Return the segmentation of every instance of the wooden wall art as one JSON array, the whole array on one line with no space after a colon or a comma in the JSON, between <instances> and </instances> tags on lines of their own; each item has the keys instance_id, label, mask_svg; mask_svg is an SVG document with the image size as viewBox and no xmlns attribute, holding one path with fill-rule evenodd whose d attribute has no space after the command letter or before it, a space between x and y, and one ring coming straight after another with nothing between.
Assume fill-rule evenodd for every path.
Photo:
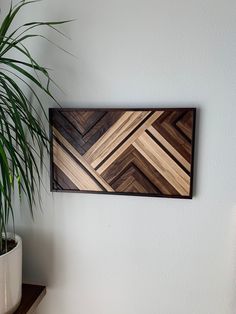
<instances>
[{"instance_id":1,"label":"wooden wall art","mask_svg":"<svg viewBox=\"0 0 236 314\"><path fill-rule=\"evenodd\" d=\"M179 108L177 109L50 109L51 141L51 190L54 191L102 193L166 197L192 198L193 162L195 119L196 108Z\"/></svg>"}]
</instances>

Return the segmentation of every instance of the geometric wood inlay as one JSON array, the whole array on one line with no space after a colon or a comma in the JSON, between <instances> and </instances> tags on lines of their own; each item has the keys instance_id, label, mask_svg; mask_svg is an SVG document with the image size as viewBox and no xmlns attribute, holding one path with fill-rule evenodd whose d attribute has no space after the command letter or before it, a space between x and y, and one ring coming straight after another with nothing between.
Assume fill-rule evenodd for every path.
<instances>
[{"instance_id":1,"label":"geometric wood inlay","mask_svg":"<svg viewBox=\"0 0 236 314\"><path fill-rule=\"evenodd\" d=\"M137 195L188 198L192 198L193 161L195 122L196 108L176 108L174 109L50 109L51 149L51 191L69 191Z\"/></svg>"}]
</instances>

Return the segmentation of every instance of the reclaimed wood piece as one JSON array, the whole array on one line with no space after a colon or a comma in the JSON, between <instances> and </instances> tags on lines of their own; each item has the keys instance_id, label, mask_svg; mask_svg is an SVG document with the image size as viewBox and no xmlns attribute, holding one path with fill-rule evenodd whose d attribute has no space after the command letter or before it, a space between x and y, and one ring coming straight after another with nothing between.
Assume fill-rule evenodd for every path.
<instances>
[{"instance_id":1,"label":"reclaimed wood piece","mask_svg":"<svg viewBox=\"0 0 236 314\"><path fill-rule=\"evenodd\" d=\"M85 159L81 156L73 146L54 128L53 129L53 133L58 139L62 145L68 149L68 150L79 163L103 186L105 187L107 191L114 191L106 182L102 177L98 175L96 171L92 168L89 163L87 163Z\"/></svg>"},{"instance_id":2,"label":"reclaimed wood piece","mask_svg":"<svg viewBox=\"0 0 236 314\"><path fill-rule=\"evenodd\" d=\"M195 122L196 108L153 109L50 109L51 141L51 191L62 191L86 192L120 194L188 198L192 197L193 166Z\"/></svg>"},{"instance_id":3,"label":"reclaimed wood piece","mask_svg":"<svg viewBox=\"0 0 236 314\"><path fill-rule=\"evenodd\" d=\"M28 284L23 284L22 287L22 299L20 304L18 308L14 313L15 314L30 314L34 313L35 310L42 299L45 296L46 292L46 287L44 286Z\"/></svg>"},{"instance_id":4,"label":"reclaimed wood piece","mask_svg":"<svg viewBox=\"0 0 236 314\"><path fill-rule=\"evenodd\" d=\"M93 168L96 168L120 143L122 143L127 136L127 134L131 133L150 112L144 112L140 111L136 112L129 111L131 112L125 112L121 117L95 144L86 152L84 156L85 160L90 163Z\"/></svg>"}]
</instances>

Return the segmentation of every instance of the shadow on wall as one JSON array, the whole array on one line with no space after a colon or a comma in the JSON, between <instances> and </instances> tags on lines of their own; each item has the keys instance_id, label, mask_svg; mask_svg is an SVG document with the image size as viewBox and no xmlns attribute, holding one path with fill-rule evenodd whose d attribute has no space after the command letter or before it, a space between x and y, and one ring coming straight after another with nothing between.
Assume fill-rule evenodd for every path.
<instances>
[{"instance_id":1,"label":"shadow on wall","mask_svg":"<svg viewBox=\"0 0 236 314\"><path fill-rule=\"evenodd\" d=\"M27 283L34 283L39 284L46 285L50 284L53 280L54 276L54 243L52 234L47 233L45 229L42 233L42 231L35 229L32 222L32 228L23 228L16 231L21 235L23 243L23 281ZM42 254L39 253L42 252Z\"/></svg>"}]
</instances>

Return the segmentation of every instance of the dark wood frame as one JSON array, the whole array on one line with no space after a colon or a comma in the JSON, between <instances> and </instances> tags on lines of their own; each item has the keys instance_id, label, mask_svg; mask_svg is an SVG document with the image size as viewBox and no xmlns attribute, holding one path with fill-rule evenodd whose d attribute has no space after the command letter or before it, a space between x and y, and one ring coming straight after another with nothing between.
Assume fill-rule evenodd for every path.
<instances>
[{"instance_id":1,"label":"dark wood frame","mask_svg":"<svg viewBox=\"0 0 236 314\"><path fill-rule=\"evenodd\" d=\"M118 195L125 195L136 196L155 197L173 198L182 199L193 199L193 186L194 166L195 144L196 125L197 109L196 107L183 107L173 108L175 107L167 108L160 107L144 108L126 108L122 107L118 108L100 108L102 107L97 108L93 107L94 108L79 107L81 108L49 108L49 128L50 150L50 192L71 193L95 194ZM176 195L159 195L152 193L142 193L120 192L93 191L85 190L82 191L78 190L58 190L53 188L53 155L52 144L53 140L52 127L52 115L54 110L59 111L67 110L68 111L95 111L93 110L100 111L108 110L117 111L121 110L128 111L153 111L157 110L159 111L163 110L167 111L171 111L176 110L174 111L191 110L193 113L193 127L191 151L191 159L190 182L190 192L188 196Z\"/></svg>"}]
</instances>

